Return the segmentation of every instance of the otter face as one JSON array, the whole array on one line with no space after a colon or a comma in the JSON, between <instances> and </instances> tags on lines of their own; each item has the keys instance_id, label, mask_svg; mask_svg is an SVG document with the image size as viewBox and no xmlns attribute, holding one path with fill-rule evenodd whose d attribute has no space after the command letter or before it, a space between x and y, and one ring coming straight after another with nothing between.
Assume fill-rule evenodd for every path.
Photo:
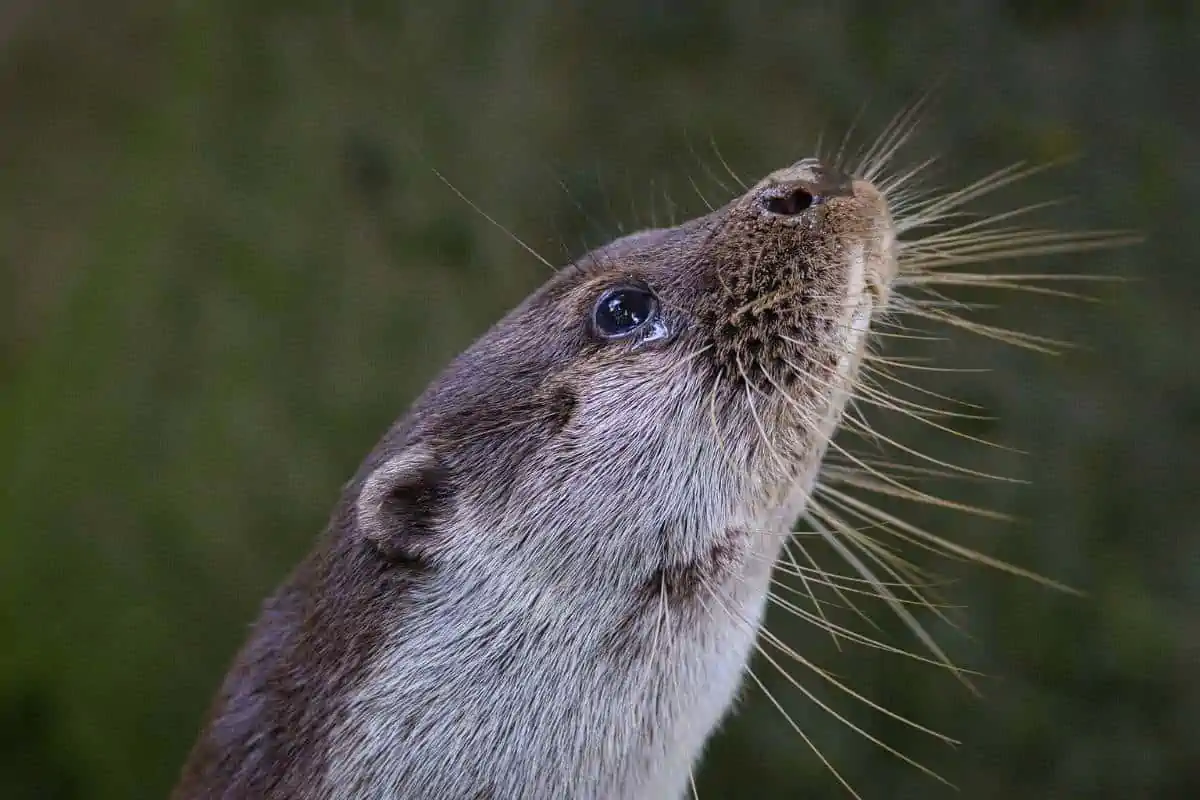
<instances>
[{"instance_id":1,"label":"otter face","mask_svg":"<svg viewBox=\"0 0 1200 800\"><path fill-rule=\"evenodd\" d=\"M439 502L422 505L454 522L427 529L408 512L378 521L383 543L418 561L440 564L507 551L543 583L573 585L585 574L608 583L615 596L660 579L682 592L705 572L687 568L716 549L730 555L728 531L756 534L812 475L832 434L864 349L872 315L884 308L896 266L895 233L885 200L875 188L807 160L772 174L726 207L674 228L641 232L594 251L559 272L456 361L420 402L384 450L421 453L416 483ZM446 530L480 529L481 534L449 546ZM371 520L378 488L371 486L363 519ZM385 490L395 477L382 470Z\"/></svg>"},{"instance_id":2,"label":"otter face","mask_svg":"<svg viewBox=\"0 0 1200 800\"><path fill-rule=\"evenodd\" d=\"M437 787L453 797L485 780L544 792L497 790L494 796L667 797L685 787L689 766L732 700L761 620L772 565L803 505L848 396L874 314L884 308L896 266L895 230L885 200L873 186L806 160L772 174L730 204L680 226L634 234L592 252L560 271L456 360L381 444L350 491L358 533L390 568L406 572L412 589L355 699L357 727L343 735L364 745L338 769L366 787ZM441 751L423 753L423 741L438 742Z\"/></svg>"}]
</instances>

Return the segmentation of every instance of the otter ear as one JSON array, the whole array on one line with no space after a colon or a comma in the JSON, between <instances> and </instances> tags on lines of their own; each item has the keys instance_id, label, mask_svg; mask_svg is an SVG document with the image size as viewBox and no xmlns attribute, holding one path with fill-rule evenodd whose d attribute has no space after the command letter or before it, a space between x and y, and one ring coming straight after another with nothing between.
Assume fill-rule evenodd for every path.
<instances>
[{"instance_id":1,"label":"otter ear","mask_svg":"<svg viewBox=\"0 0 1200 800\"><path fill-rule=\"evenodd\" d=\"M385 559L400 563L422 563L431 556L438 537L437 527L440 519L448 513L453 495L448 472L430 450L420 445L405 450L387 460L373 470L365 480L355 504L357 522L366 538Z\"/></svg>"}]
</instances>

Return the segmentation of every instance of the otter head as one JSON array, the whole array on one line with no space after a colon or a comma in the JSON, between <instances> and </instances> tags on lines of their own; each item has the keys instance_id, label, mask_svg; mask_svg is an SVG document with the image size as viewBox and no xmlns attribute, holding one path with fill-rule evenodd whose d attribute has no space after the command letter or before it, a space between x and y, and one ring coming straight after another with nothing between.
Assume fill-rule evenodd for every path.
<instances>
[{"instance_id":1,"label":"otter head","mask_svg":"<svg viewBox=\"0 0 1200 800\"><path fill-rule=\"evenodd\" d=\"M763 611L771 566L803 505L854 378L872 315L884 306L896 267L895 233L886 202L874 187L808 159L771 175L728 205L677 227L647 231L615 241L565 267L457 359L391 431L347 490L354 521L342 535L348 547L363 547L382 571L403 575L403 596L372 595L373 648L341 710L329 785L382 793L437 789L437 796L552 797L668 797L685 787L690 766L733 699Z\"/></svg>"}]
</instances>

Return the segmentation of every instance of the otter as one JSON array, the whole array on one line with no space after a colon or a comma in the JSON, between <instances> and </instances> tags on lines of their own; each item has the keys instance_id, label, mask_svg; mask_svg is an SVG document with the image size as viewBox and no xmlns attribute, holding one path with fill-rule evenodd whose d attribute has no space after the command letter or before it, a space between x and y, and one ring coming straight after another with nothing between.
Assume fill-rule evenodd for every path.
<instances>
[{"instance_id":1,"label":"otter","mask_svg":"<svg viewBox=\"0 0 1200 800\"><path fill-rule=\"evenodd\" d=\"M674 227L646 230L616 240L565 265L450 364L387 432L345 487L315 548L270 599L223 682L172 798L486 798L490 800L655 799L684 797L694 763L735 700L762 620L773 566L810 493L827 446L839 425L876 316L886 309L898 261L897 229L883 191L870 181L811 157L773 173L724 206Z\"/></svg>"}]
</instances>

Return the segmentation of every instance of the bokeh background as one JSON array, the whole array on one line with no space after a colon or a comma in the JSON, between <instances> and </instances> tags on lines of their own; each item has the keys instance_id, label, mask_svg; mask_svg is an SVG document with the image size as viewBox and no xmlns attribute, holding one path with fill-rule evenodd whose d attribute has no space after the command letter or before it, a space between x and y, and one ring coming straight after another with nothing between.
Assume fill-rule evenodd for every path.
<instances>
[{"instance_id":1,"label":"bokeh background","mask_svg":"<svg viewBox=\"0 0 1200 800\"><path fill-rule=\"evenodd\" d=\"M752 180L842 135L859 114L858 146L935 81L942 86L903 162L940 155L935 183L952 186L1018 160L1070 162L979 204L992 212L1052 198L1068 201L1036 213L1036 225L1139 229L1148 239L1137 248L1003 265L1024 271L1090 272L1129 280L1095 287L1095 304L1016 294L989 297L994 322L1079 343L1067 356L1044 357L964 334L930 345L944 364L988 371L928 374L929 385L984 407L999 420L968 429L1029 453L1022 457L885 420L908 444L1028 483L954 483L943 490L1017 516L1010 525L918 507L907 518L1086 591L1082 599L984 569L943 562L966 636L927 621L954 657L985 674L975 699L943 671L864 647L835 648L829 636L772 611L781 636L869 697L963 742L952 749L849 703L846 715L960 786L959 795L847 730L758 660L755 671L864 798L1179 798L1200 796L1200 102L1200 20L1192 2L973 0L964 3L464 0L205 0L3 0L0 16L0 788L4 798L152 798L166 795L211 694L261 601L310 544L358 459L441 366L545 277L545 268L451 192L433 169L536 250L559 262L627 229L686 216L730 195L713 141L734 171ZM751 686L698 774L700 798L848 797L761 692Z\"/></svg>"}]
</instances>

